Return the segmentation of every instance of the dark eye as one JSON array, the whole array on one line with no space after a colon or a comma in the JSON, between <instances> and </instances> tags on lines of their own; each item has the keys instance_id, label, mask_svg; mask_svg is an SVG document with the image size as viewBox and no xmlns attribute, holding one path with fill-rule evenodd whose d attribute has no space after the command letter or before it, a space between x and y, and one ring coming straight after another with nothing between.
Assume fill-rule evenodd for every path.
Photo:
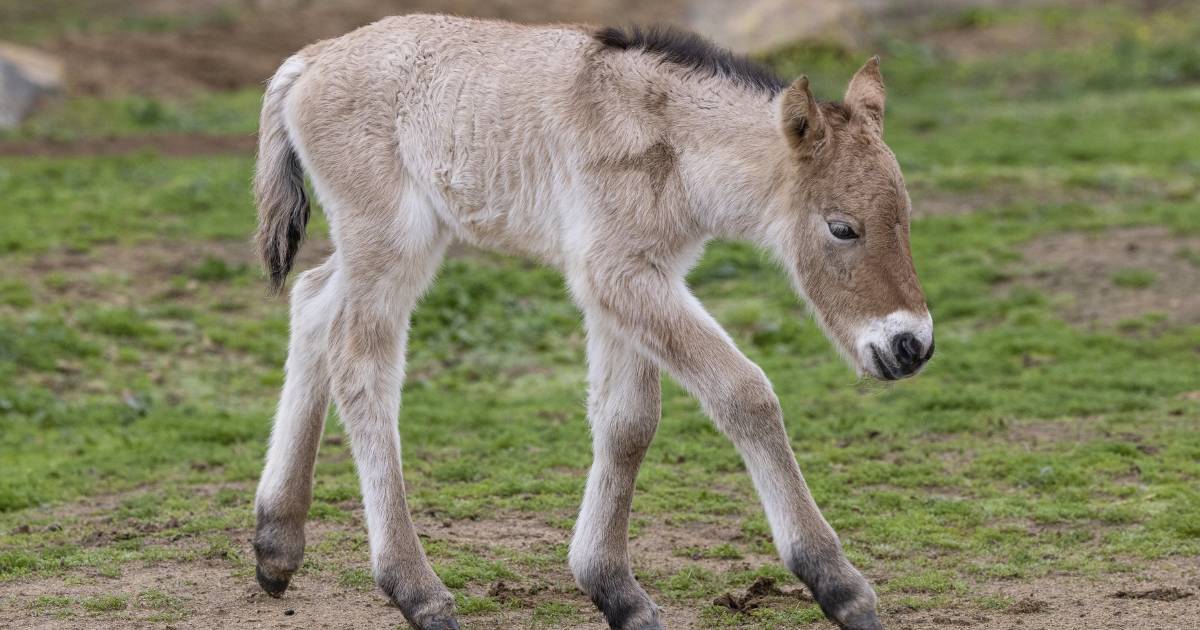
<instances>
[{"instance_id":1,"label":"dark eye","mask_svg":"<svg viewBox=\"0 0 1200 630\"><path fill-rule=\"evenodd\" d=\"M833 236L841 240L853 240L858 238L859 236L849 224L841 221L832 221L827 223L830 231Z\"/></svg>"}]
</instances>

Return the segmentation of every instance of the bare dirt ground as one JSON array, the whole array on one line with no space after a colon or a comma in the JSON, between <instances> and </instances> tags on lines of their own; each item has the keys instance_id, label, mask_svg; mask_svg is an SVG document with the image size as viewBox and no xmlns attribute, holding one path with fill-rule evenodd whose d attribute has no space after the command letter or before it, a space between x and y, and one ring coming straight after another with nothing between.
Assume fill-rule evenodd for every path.
<instances>
[{"instance_id":1,"label":"bare dirt ground","mask_svg":"<svg viewBox=\"0 0 1200 630\"><path fill-rule=\"evenodd\" d=\"M1106 326L1153 313L1161 314L1171 323L1192 324L1200 322L1200 238L1184 238L1172 235L1163 227L1139 227L1111 230L1095 234L1075 233L1050 235L1030 242L1024 249L1025 260L1033 266L1023 280L1060 298L1064 314L1070 321L1087 326ZM1144 287L1139 283L1122 285L1120 273L1132 271L1145 273Z\"/></svg>"},{"instance_id":2,"label":"bare dirt ground","mask_svg":"<svg viewBox=\"0 0 1200 630\"><path fill-rule=\"evenodd\" d=\"M179 628L361 628L403 625L403 616L373 589L341 586L329 574L299 574L283 599L268 598L258 588L247 566L221 558L127 566L115 577L68 571L60 576L0 584L0 627L89 629L158 627ZM971 586L971 595L1005 598L1016 603L1001 611L968 606L932 611L915 611L881 600L886 624L896 630L918 630L958 627L982 630L1181 629L1200 627L1200 561L1171 558L1138 564L1130 573L1100 577L1048 576L1032 580L979 582ZM503 611L465 618L465 628L548 627L535 619L535 606L548 602L568 605L577 612L570 628L603 629L602 620L576 588L565 566L548 567L518 583L495 582L475 595L487 593L504 604ZM516 551L537 551L566 542L569 534L529 515L504 514L485 520L443 523L429 517L418 517L419 529L428 540L444 539L471 546ZM729 541L736 533L736 527L681 528L656 522L633 541L631 552L639 569L667 571L699 563L713 569L728 570L774 563L773 557L749 556L740 560L694 560L671 553L681 542L709 547ZM714 604L745 611L810 600L802 587L761 580L747 590L721 595ZM41 597L65 596L80 598L124 595L129 603L122 612L59 617L30 603ZM658 593L665 620L672 628L703 628L701 611L672 604ZM349 525L309 524L310 546L326 537L361 532L361 513ZM102 522L104 511L115 502L102 500L57 508L59 512ZM146 604L146 592L159 591L181 603L170 610L175 619L164 619L162 610ZM251 558L249 529L226 532L243 558ZM153 544L183 546L198 544L187 537Z\"/></svg>"},{"instance_id":3,"label":"bare dirt ground","mask_svg":"<svg viewBox=\"0 0 1200 630\"><path fill-rule=\"evenodd\" d=\"M0 583L0 627L101 629L112 628L349 628L405 626L400 613L375 588L343 586L329 573L300 572L283 598L268 598L256 586L249 565L234 558L252 558L250 529L230 529L223 533L236 549L236 557L127 565L115 576L76 570L52 577ZM895 630L926 630L961 627L982 630L1152 629L1200 627L1200 558L1167 558L1151 562L1129 562L1130 572L1097 577L1050 575L1031 580L976 581L960 602L987 596L1016 603L1001 611L966 605L924 612L888 602L899 597L885 595L880 602L886 626ZM576 612L568 628L601 630L607 626L576 587L564 563L524 572L523 578L473 588L471 595L489 595L505 607L499 612L465 617L464 628L515 628L556 627L537 620L535 608L542 603L566 604ZM776 563L774 556L750 553L737 560L691 558L674 551L686 547L708 548L742 538L736 522L679 525L666 519L643 526L629 549L638 571L674 572L689 566L715 571L745 570ZM445 541L475 549L535 554L566 542L570 533L548 525L541 516L502 512L486 519L451 521L420 513L415 518L425 542ZM80 545L103 546L122 537L112 526L111 510L145 490L95 497L38 511L68 524L68 531L88 532ZM747 589L721 594L712 604L744 612L812 601L804 587L761 579ZM81 599L124 595L128 604L121 612L62 617L31 602L57 596ZM309 549L322 542L364 532L362 509L356 509L350 523L311 522L308 527ZM705 627L700 609L674 604L660 593L653 593L663 607L664 618L670 627L691 630ZM187 550L206 544L195 536L142 531L148 545ZM230 490L251 493L249 484L212 484L193 487L195 493L208 495ZM166 612L145 599L148 592L160 592L178 603ZM366 566L365 551L338 561ZM876 584L886 585L886 575L871 575Z\"/></svg>"},{"instance_id":4,"label":"bare dirt ground","mask_svg":"<svg viewBox=\"0 0 1200 630\"><path fill-rule=\"evenodd\" d=\"M982 630L1085 630L1116 629L1135 630L1200 628L1200 599L1195 595L1200 584L1200 560L1175 559L1149 563L1131 574L1091 579L1071 576L1049 576L1032 580L993 582L976 585L976 593L1012 598L1017 602L1003 613L968 609L892 615L891 629L906 630L961 627Z\"/></svg>"}]
</instances>

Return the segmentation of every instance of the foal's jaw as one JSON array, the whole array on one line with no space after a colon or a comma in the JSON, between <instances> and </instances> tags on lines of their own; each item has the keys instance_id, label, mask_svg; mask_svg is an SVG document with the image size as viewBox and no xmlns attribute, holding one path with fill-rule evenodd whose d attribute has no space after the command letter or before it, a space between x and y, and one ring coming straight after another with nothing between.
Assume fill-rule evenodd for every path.
<instances>
[{"instance_id":1,"label":"foal's jaw","mask_svg":"<svg viewBox=\"0 0 1200 630\"><path fill-rule=\"evenodd\" d=\"M855 347L852 357L857 362L859 370L881 380L897 380L917 374L933 355L934 341L932 319L929 313L918 314L910 310L898 310L886 316L872 319L859 326L853 335Z\"/></svg>"}]
</instances>

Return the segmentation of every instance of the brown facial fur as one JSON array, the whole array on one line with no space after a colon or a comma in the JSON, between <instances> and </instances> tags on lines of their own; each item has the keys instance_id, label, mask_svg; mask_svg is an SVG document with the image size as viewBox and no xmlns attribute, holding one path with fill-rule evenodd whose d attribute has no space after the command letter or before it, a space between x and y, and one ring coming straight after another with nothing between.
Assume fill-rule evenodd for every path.
<instances>
[{"instance_id":1,"label":"brown facial fur","mask_svg":"<svg viewBox=\"0 0 1200 630\"><path fill-rule=\"evenodd\" d=\"M910 203L897 160L882 138L883 90L877 59L873 58L851 80L844 103L819 103L813 98L804 77L786 91L781 108L783 132L795 152L790 165L795 181L789 201L792 209L788 250L797 280L831 335L846 349L853 347L853 330L863 322L903 310L919 314L926 313L925 298L912 263L909 236ZM836 220L850 224L858 235L856 240L842 241L830 236L828 222ZM804 135L796 135L798 119L806 121Z\"/></svg>"}]
</instances>

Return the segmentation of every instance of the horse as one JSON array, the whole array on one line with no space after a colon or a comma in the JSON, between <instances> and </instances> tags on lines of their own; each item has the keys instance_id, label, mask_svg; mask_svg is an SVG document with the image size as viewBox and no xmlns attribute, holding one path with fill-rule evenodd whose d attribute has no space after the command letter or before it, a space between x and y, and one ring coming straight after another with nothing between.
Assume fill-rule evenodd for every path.
<instances>
[{"instance_id":1,"label":"horse","mask_svg":"<svg viewBox=\"0 0 1200 630\"><path fill-rule=\"evenodd\" d=\"M889 381L916 374L934 353L932 320L911 258L909 228L911 205L897 160L883 140L885 92L877 56L852 75L842 101L818 101L805 76L786 83L764 67L686 31L658 28L603 29L578 25L536 26L435 15L391 17L305 48L284 62L268 84L263 101L254 188L258 215L257 245L272 288L281 292L311 216L305 174L328 220L334 251L322 264L299 275L290 293L290 335L284 385L256 498L256 580L269 595L280 596L302 562L317 450L331 398L345 427L360 478L374 578L413 626L422 630L458 629L453 596L435 574L420 544L405 498L398 420L410 316L453 242L531 258L562 271L587 332L588 414L594 455L569 551L569 566L579 586L616 630L661 629L660 611L634 577L626 545L635 477L660 420L660 374L679 382L739 451L762 502L780 559L811 591L826 616L844 629L881 629L874 589L851 562L815 503L797 464L777 398L764 372L745 356L685 285L685 274L711 238L749 241L774 255L832 343L859 374Z\"/></svg>"}]
</instances>

